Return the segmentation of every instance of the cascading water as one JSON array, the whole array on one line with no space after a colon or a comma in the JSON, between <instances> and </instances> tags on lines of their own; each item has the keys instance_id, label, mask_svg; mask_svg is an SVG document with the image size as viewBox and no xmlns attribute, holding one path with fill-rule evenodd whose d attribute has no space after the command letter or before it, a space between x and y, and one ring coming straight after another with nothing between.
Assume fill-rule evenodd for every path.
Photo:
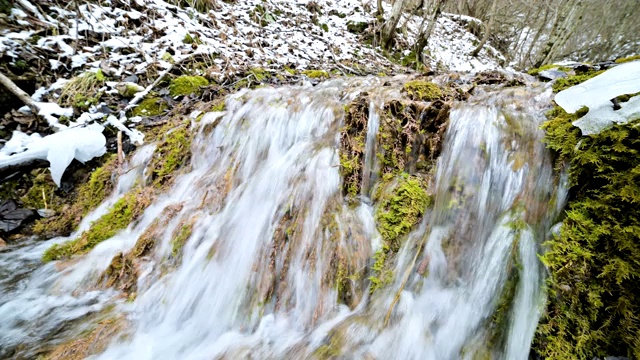
<instances>
[{"instance_id":1,"label":"cascading water","mask_svg":"<svg viewBox=\"0 0 640 360\"><path fill-rule=\"evenodd\" d=\"M544 295L541 291L542 269L536 255L564 201L564 189L554 177L549 155L540 141L539 123L546 98L539 88L496 90L474 96L470 101L454 104L443 148L431 186L434 202L397 252L392 282L370 294L368 281L373 256L383 242L376 229L376 202L369 198L378 181L377 143L379 118L383 103L400 96L397 78L384 87L382 78L333 80L314 87L267 88L236 94L227 100L227 113L207 113L195 126L190 171L178 177L170 190L159 196L136 223L77 260L40 266L38 259L46 247L64 238L0 252L1 271L13 273L1 282L0 356L29 357L46 347L33 344L50 342L54 345L87 329L64 324L95 312L124 314L123 327L96 359L323 358L470 359L482 353L505 359L526 359ZM345 104L366 91L370 98L364 150L362 183L358 204L345 202L341 185L339 144ZM135 301L126 301L94 284L116 254L130 252L142 235L153 231L156 241L155 250L140 260ZM82 232L144 173L136 171L120 182L125 185L80 226ZM184 228L191 229L180 256L173 254L172 238ZM133 169L144 168L152 147L131 160ZM333 281L341 276L348 289Z\"/></svg>"}]
</instances>

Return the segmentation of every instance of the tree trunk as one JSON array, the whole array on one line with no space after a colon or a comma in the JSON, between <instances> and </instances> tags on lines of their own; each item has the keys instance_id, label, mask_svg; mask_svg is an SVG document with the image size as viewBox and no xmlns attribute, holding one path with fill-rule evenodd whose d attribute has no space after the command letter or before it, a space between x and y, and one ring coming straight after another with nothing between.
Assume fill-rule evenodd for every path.
<instances>
[{"instance_id":1,"label":"tree trunk","mask_svg":"<svg viewBox=\"0 0 640 360\"><path fill-rule=\"evenodd\" d=\"M560 27L557 29L556 34L551 34L554 40L548 43L536 67L541 66L549 62L553 59L553 55L564 45L576 27L582 15L582 0L568 2L568 15L563 20Z\"/></svg>"},{"instance_id":2,"label":"tree trunk","mask_svg":"<svg viewBox=\"0 0 640 360\"><path fill-rule=\"evenodd\" d=\"M403 8L404 8L405 0L396 0L393 6L390 16L386 21L383 26L381 32L381 44L383 49L388 50L390 49L394 39L397 25L401 17Z\"/></svg>"},{"instance_id":3,"label":"tree trunk","mask_svg":"<svg viewBox=\"0 0 640 360\"><path fill-rule=\"evenodd\" d=\"M377 0L377 16L382 16L384 14L384 10L382 4L382 0Z\"/></svg>"},{"instance_id":4,"label":"tree trunk","mask_svg":"<svg viewBox=\"0 0 640 360\"><path fill-rule=\"evenodd\" d=\"M485 24L485 32L481 41L479 45L473 51L470 55L474 57L477 57L479 53L484 46L488 40L491 34L497 6L497 0L493 0L489 16L489 20Z\"/></svg>"},{"instance_id":5,"label":"tree trunk","mask_svg":"<svg viewBox=\"0 0 640 360\"><path fill-rule=\"evenodd\" d=\"M434 7L430 14L429 22L426 29L425 28L423 32L423 28L421 25L421 30L414 45L414 51L416 55L416 60L420 63L424 63L424 55L423 53L424 49L428 43L429 38L442 11L445 0L435 0ZM426 18L427 14L424 14Z\"/></svg>"}]
</instances>

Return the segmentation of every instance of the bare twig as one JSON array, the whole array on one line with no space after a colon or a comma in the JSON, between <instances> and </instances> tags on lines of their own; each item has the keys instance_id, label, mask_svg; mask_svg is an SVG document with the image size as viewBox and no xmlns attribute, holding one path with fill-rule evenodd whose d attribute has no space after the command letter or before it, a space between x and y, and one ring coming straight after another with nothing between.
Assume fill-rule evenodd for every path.
<instances>
[{"instance_id":1,"label":"bare twig","mask_svg":"<svg viewBox=\"0 0 640 360\"><path fill-rule=\"evenodd\" d=\"M0 72L0 83L6 87L9 91L15 95L26 105L30 108L33 114L37 115L39 112L39 108L35 101L25 92L21 89L10 79L6 76Z\"/></svg>"}]
</instances>

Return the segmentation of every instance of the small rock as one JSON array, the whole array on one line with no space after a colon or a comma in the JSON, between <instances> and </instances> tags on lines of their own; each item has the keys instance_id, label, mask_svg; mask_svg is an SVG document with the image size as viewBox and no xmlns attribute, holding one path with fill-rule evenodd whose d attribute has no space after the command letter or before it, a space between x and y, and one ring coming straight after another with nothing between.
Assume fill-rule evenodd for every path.
<instances>
[{"instance_id":1,"label":"small rock","mask_svg":"<svg viewBox=\"0 0 640 360\"><path fill-rule=\"evenodd\" d=\"M39 215L44 218L48 218L53 216L57 214L56 213L54 210L48 209L40 209L38 210L37 211L38 215Z\"/></svg>"},{"instance_id":2,"label":"small rock","mask_svg":"<svg viewBox=\"0 0 640 360\"><path fill-rule=\"evenodd\" d=\"M0 249L1 249L7 246L6 242L1 238L0 239Z\"/></svg>"},{"instance_id":3,"label":"small rock","mask_svg":"<svg viewBox=\"0 0 640 360\"><path fill-rule=\"evenodd\" d=\"M550 70L545 70L541 71L538 73L538 77L543 80L554 80L560 78L566 77L567 76L565 72L560 71L556 69L548 69Z\"/></svg>"}]
</instances>

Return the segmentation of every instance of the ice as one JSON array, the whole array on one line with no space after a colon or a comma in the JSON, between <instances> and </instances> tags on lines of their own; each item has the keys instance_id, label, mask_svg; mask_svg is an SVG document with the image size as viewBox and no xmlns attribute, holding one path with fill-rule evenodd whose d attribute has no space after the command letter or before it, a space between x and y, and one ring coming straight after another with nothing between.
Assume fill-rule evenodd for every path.
<instances>
[{"instance_id":1,"label":"ice","mask_svg":"<svg viewBox=\"0 0 640 360\"><path fill-rule=\"evenodd\" d=\"M14 150L18 149L17 145L21 145L20 149L24 149L25 145L29 147L23 151L9 156L3 155L0 159L0 169L5 167L17 165L34 160L46 160L50 163L49 167L53 181L59 186L64 172L74 158L83 163L92 159L103 155L106 151L106 139L102 133L104 129L100 124L93 124L86 127L69 128L63 131L38 139L33 136L25 138L26 135L19 132L14 132L14 136L18 137L12 145Z\"/></svg>"},{"instance_id":2,"label":"ice","mask_svg":"<svg viewBox=\"0 0 640 360\"><path fill-rule=\"evenodd\" d=\"M620 110L614 110L611 99L621 95L632 94L640 92L640 61L634 61L617 66L580 84L559 92L555 97L554 101L568 113L574 113L585 106L589 108L589 112L573 124L581 129L583 135L589 135L597 133L605 129L614 123L625 123L640 117L640 98L637 96L622 104Z\"/></svg>"}]
</instances>

